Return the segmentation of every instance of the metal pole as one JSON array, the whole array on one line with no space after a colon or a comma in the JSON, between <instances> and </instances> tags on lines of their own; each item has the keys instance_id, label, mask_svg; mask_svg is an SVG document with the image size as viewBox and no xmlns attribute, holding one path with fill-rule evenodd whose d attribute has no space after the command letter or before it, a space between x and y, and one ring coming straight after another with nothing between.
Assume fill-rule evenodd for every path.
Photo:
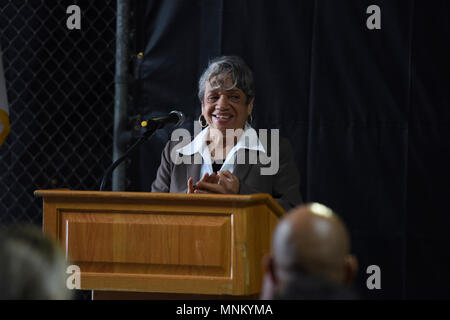
<instances>
[{"instance_id":1,"label":"metal pole","mask_svg":"<svg viewBox=\"0 0 450 320\"><path fill-rule=\"evenodd\" d=\"M116 44L115 92L114 128L114 138L113 161L115 161L125 154L127 143L125 138L126 134L126 127L128 119L127 115L128 95L128 68L129 20L129 0L117 0ZM124 162L113 172L112 187L112 191L124 191L126 183L126 168Z\"/></svg>"}]
</instances>

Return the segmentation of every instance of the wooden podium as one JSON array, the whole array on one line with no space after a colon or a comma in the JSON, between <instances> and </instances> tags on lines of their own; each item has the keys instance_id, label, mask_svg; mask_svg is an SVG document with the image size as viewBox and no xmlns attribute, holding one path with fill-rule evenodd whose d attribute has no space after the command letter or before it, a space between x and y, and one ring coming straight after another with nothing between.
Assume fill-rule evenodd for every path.
<instances>
[{"instance_id":1,"label":"wooden podium","mask_svg":"<svg viewBox=\"0 0 450 320\"><path fill-rule=\"evenodd\" d=\"M242 195L180 194L75 191L65 190L37 190L34 195L43 198L43 228L45 233L55 238L61 245L70 264L78 265L81 270L81 290L94 290L94 298L168 298L205 297L222 297L235 298L256 296L260 291L262 279L262 256L269 252L272 232L284 210L269 194Z\"/></svg>"}]
</instances>

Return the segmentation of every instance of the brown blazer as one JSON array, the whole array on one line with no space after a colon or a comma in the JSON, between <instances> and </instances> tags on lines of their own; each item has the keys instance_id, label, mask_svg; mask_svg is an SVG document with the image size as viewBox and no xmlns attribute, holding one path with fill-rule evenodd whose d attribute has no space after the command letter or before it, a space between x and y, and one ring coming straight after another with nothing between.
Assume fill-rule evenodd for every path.
<instances>
[{"instance_id":1,"label":"brown blazer","mask_svg":"<svg viewBox=\"0 0 450 320\"><path fill-rule=\"evenodd\" d=\"M299 189L299 173L296 167L291 146L288 140L284 138L280 138L280 148L279 169L276 175L260 175L260 167L270 167L270 164L264 165L259 162L259 158L257 164L236 164L233 173L240 181L240 194L267 193L272 195L286 211L302 203L302 198ZM195 183L200 180L201 164L176 164L171 161L170 155L173 148L178 145L179 141L169 141L162 152L161 163L157 172L157 176L151 187L152 192L187 193L187 182L189 177L193 177ZM237 152L246 152L246 157L251 152L256 152L248 149L242 149ZM263 147L266 151L270 151L270 144ZM194 163L192 155L192 159L191 163Z\"/></svg>"}]
</instances>

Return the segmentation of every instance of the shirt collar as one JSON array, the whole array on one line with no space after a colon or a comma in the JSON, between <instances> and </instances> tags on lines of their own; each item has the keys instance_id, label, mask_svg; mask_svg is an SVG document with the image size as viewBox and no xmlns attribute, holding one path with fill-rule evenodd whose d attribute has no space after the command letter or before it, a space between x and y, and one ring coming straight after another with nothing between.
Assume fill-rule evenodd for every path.
<instances>
[{"instance_id":1,"label":"shirt collar","mask_svg":"<svg viewBox=\"0 0 450 320\"><path fill-rule=\"evenodd\" d=\"M265 150L260 140L259 139L255 129L253 128L246 122L244 129L244 132L239 139L237 143L234 147L230 152L231 153L240 149L246 149L264 152L265 154Z\"/></svg>"},{"instance_id":2,"label":"shirt collar","mask_svg":"<svg viewBox=\"0 0 450 320\"><path fill-rule=\"evenodd\" d=\"M209 129L209 126L204 129L196 136L192 142L181 148L176 150L178 152L184 155L192 155L196 153L198 153L202 154L202 150L204 150L206 146L205 139Z\"/></svg>"},{"instance_id":3,"label":"shirt collar","mask_svg":"<svg viewBox=\"0 0 450 320\"><path fill-rule=\"evenodd\" d=\"M235 153L240 149L246 149L264 152L265 154L265 150L261 142L258 137L255 129L251 127L251 125L246 122L244 129L244 132L239 139L236 145L230 151L229 156ZM196 136L192 142L176 151L184 155L192 155L196 153L200 153L205 159L210 157L209 150L206 145L205 138L208 134L209 126L204 129Z\"/></svg>"}]
</instances>

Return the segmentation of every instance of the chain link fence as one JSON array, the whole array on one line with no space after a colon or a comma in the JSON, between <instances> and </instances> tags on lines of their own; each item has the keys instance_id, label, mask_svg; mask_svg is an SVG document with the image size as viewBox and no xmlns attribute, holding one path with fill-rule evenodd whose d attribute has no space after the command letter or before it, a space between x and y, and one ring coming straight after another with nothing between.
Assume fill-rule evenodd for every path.
<instances>
[{"instance_id":1,"label":"chain link fence","mask_svg":"<svg viewBox=\"0 0 450 320\"><path fill-rule=\"evenodd\" d=\"M23 223L42 224L42 199L34 199L33 192L37 189L64 188L84 190L97 190L105 169L112 161L114 99L114 85L116 1L34 0L26 1L0 0L0 44L2 49L10 112L11 132L0 149L0 224ZM67 30L67 7L74 4L81 7L81 30Z\"/></svg>"}]
</instances>

